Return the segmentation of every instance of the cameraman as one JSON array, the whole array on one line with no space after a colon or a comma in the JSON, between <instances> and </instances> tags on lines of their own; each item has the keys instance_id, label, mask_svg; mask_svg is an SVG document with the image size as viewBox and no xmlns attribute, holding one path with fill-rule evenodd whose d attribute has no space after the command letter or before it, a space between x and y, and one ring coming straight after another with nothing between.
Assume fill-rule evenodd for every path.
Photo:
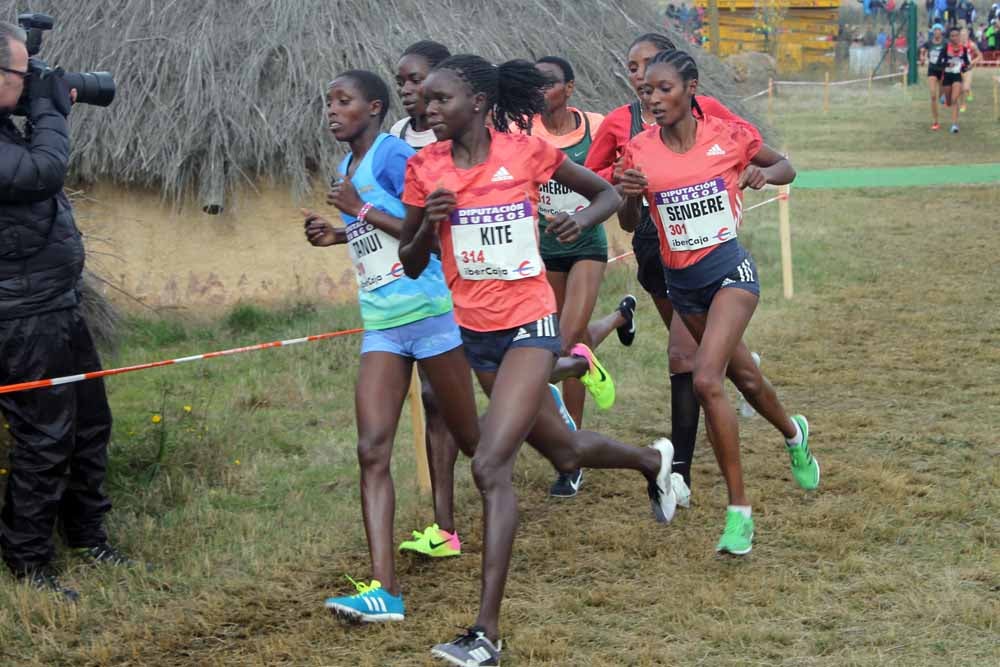
<instances>
[{"instance_id":1,"label":"cameraman","mask_svg":"<svg viewBox=\"0 0 1000 667\"><path fill-rule=\"evenodd\" d=\"M67 121L72 96L60 74L30 71L24 31L13 24L0 22L0 385L99 370L100 361L90 333L79 309L84 250L69 201L62 189L68 166L70 146ZM0 517L0 546L3 558L16 577L42 590L52 590L73 601L79 594L62 586L50 565L55 553L51 535L58 519L66 545L77 556L92 563L130 564L129 560L108 544L102 518L112 506L103 489L112 419L102 379L1 395L0 406L14 440L4 505ZM10 118L26 88L28 127L23 135Z\"/></svg>"}]
</instances>

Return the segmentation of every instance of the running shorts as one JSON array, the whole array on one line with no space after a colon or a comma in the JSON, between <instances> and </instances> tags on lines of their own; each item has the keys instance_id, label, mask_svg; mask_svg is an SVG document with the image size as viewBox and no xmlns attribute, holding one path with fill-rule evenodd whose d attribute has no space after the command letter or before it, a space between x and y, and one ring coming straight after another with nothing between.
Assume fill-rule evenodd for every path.
<instances>
[{"instance_id":1,"label":"running shorts","mask_svg":"<svg viewBox=\"0 0 1000 667\"><path fill-rule=\"evenodd\" d=\"M543 261L547 271L551 272L568 273L574 264L580 261L595 261L605 263L609 260L606 252L602 255L583 255L565 256L547 257L543 256Z\"/></svg>"},{"instance_id":2,"label":"running shorts","mask_svg":"<svg viewBox=\"0 0 1000 667\"><path fill-rule=\"evenodd\" d=\"M699 314L707 312L715 296L721 289L732 288L742 289L758 296L760 292L756 266L749 253L745 253L743 257L733 269L720 278L703 287L688 289L671 286L668 291L670 300L675 310L681 314Z\"/></svg>"},{"instance_id":3,"label":"running shorts","mask_svg":"<svg viewBox=\"0 0 1000 667\"><path fill-rule=\"evenodd\" d=\"M463 343L452 310L444 314L430 317L397 327L379 330L366 330L363 336L361 350L362 355L371 352L385 352L412 359L421 360L436 356L454 349Z\"/></svg>"},{"instance_id":4,"label":"running shorts","mask_svg":"<svg viewBox=\"0 0 1000 667\"><path fill-rule=\"evenodd\" d=\"M509 350L524 347L540 348L550 351L554 357L560 356L562 348L557 315L552 314L539 320L508 329L488 332L483 332L460 328L465 353L470 365L474 370L482 372L496 372L499 368L503 358Z\"/></svg>"},{"instance_id":5,"label":"running shorts","mask_svg":"<svg viewBox=\"0 0 1000 667\"><path fill-rule=\"evenodd\" d=\"M952 73L944 72L942 79L942 86L949 87L957 83L962 83L963 79L961 73Z\"/></svg>"}]
</instances>

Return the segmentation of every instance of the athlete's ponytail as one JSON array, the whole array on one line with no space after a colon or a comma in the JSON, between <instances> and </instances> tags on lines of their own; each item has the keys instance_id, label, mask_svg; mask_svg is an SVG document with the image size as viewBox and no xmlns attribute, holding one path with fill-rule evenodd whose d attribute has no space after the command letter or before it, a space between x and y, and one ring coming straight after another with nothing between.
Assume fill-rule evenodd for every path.
<instances>
[{"instance_id":1,"label":"athlete's ponytail","mask_svg":"<svg viewBox=\"0 0 1000 667\"><path fill-rule=\"evenodd\" d=\"M699 74L697 65L692 56L686 52L676 49L671 49L658 52L648 63L647 68L656 64L667 64L674 68L685 84L693 80L699 80ZM697 101L696 97L692 95L692 109L696 111L704 119L704 114Z\"/></svg>"},{"instance_id":2,"label":"athlete's ponytail","mask_svg":"<svg viewBox=\"0 0 1000 667\"><path fill-rule=\"evenodd\" d=\"M543 112L545 108L544 89L550 82L530 61L519 59L505 62L498 67L498 97L493 110L494 125L501 131L507 131L511 120L522 130L527 131L531 126L532 117Z\"/></svg>"},{"instance_id":3,"label":"athlete's ponytail","mask_svg":"<svg viewBox=\"0 0 1000 667\"><path fill-rule=\"evenodd\" d=\"M497 67L477 55L459 54L444 60L434 69L447 69L452 71L471 87L473 94L482 93L486 96L486 113L491 115L494 127L499 131L508 132L511 121L524 131L530 127L531 118L544 110L544 89L548 82L545 76L531 63L525 60L511 60Z\"/></svg>"}]
</instances>

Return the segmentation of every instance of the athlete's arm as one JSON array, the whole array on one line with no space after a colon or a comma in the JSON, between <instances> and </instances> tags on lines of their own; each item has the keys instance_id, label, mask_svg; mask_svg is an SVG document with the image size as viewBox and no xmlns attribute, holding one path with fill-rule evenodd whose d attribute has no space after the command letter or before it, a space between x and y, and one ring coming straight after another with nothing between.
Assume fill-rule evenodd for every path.
<instances>
[{"instance_id":1,"label":"athlete's arm","mask_svg":"<svg viewBox=\"0 0 1000 667\"><path fill-rule=\"evenodd\" d=\"M563 213L555 215L547 224L546 232L555 235L561 243L570 243L576 240L582 232L590 229L610 218L618 209L622 198L609 183L590 170L567 159L562 162L552 175L553 180L590 200L589 205L571 215Z\"/></svg>"},{"instance_id":2,"label":"athlete's arm","mask_svg":"<svg viewBox=\"0 0 1000 667\"><path fill-rule=\"evenodd\" d=\"M455 193L442 189L438 189L428 195L423 207L406 204L406 214L402 224L400 238L399 257L407 277L416 279L427 266L432 252L438 247L437 226L446 219L456 205Z\"/></svg>"},{"instance_id":3,"label":"athlete's arm","mask_svg":"<svg viewBox=\"0 0 1000 667\"><path fill-rule=\"evenodd\" d=\"M356 218L359 214L361 209L364 204L352 183L346 179L341 179L332 185L326 199L327 204L337 207L343 213ZM396 238L399 238L402 228L403 220L378 209L372 207L365 217L365 221Z\"/></svg>"},{"instance_id":4,"label":"athlete's arm","mask_svg":"<svg viewBox=\"0 0 1000 667\"><path fill-rule=\"evenodd\" d=\"M306 238L312 246L323 247L347 243L347 237L345 227L335 227L323 217L310 210L304 208L299 210L304 218L304 225Z\"/></svg>"},{"instance_id":5,"label":"athlete's arm","mask_svg":"<svg viewBox=\"0 0 1000 667\"><path fill-rule=\"evenodd\" d=\"M585 167L589 169L607 181L611 181L615 162L619 156L619 142L618 133L620 120L618 116L609 114L604 120L593 136L593 140L585 161Z\"/></svg>"},{"instance_id":6,"label":"athlete's arm","mask_svg":"<svg viewBox=\"0 0 1000 667\"><path fill-rule=\"evenodd\" d=\"M796 176L796 172L787 158L764 143L752 159L751 163L743 172L739 178L738 185L741 189L749 187L753 189L760 189L767 184L778 185L784 185L792 182Z\"/></svg>"},{"instance_id":7,"label":"athlete's arm","mask_svg":"<svg viewBox=\"0 0 1000 667\"><path fill-rule=\"evenodd\" d=\"M618 214L620 227L627 232L633 232L641 220L642 198L648 186L648 182L644 174L640 170L629 168L622 173L620 186L625 197Z\"/></svg>"}]
</instances>

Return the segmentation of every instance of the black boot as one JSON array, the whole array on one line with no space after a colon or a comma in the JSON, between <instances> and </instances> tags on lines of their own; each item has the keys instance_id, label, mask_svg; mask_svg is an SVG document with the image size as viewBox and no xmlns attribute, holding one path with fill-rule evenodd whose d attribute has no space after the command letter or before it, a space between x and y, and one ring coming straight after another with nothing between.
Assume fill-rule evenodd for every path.
<instances>
[{"instance_id":1,"label":"black boot","mask_svg":"<svg viewBox=\"0 0 1000 667\"><path fill-rule=\"evenodd\" d=\"M62 597L67 601L72 602L77 602L80 596L78 592L72 589L63 586L54 570L47 566L43 566L22 571L15 574L16 578L20 581L29 585L41 591L50 591L55 593Z\"/></svg>"}]
</instances>

